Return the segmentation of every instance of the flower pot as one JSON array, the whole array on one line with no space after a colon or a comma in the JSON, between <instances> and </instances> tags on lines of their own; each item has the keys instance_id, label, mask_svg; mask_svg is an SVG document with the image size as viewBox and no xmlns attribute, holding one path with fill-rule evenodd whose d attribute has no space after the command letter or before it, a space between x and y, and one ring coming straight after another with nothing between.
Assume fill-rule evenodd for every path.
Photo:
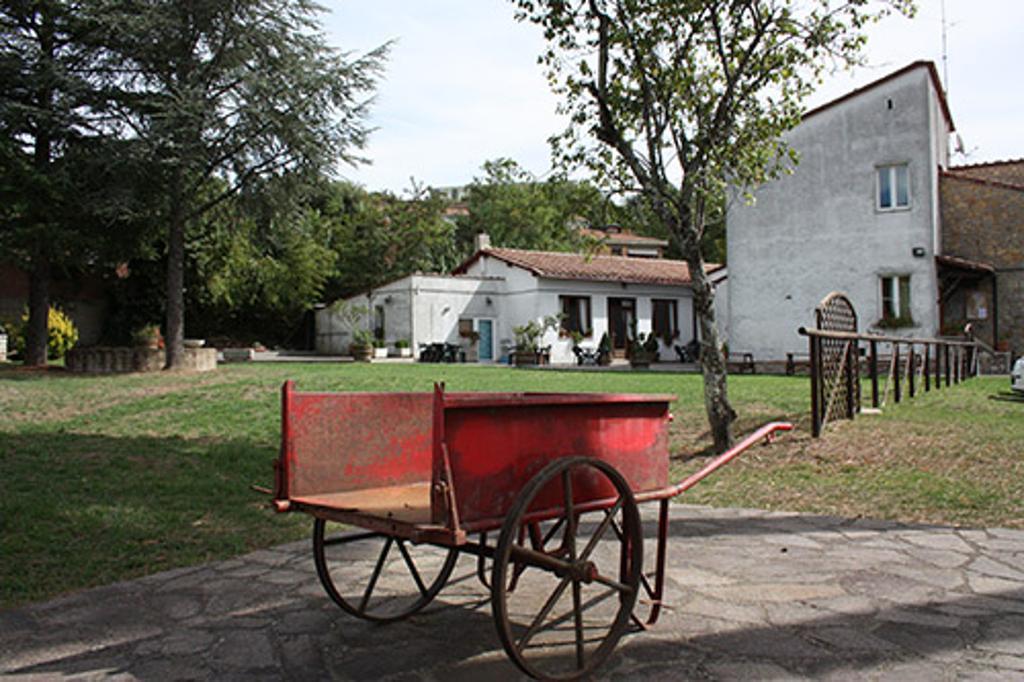
<instances>
[{"instance_id":1,"label":"flower pot","mask_svg":"<svg viewBox=\"0 0 1024 682\"><path fill-rule=\"evenodd\" d=\"M385 347L373 347L373 358L375 359L388 358L388 349Z\"/></svg>"},{"instance_id":2,"label":"flower pot","mask_svg":"<svg viewBox=\"0 0 1024 682\"><path fill-rule=\"evenodd\" d=\"M369 362L373 355L374 347L367 345L365 346L357 344L352 344L350 347L350 352L356 361L365 362Z\"/></svg>"},{"instance_id":3,"label":"flower pot","mask_svg":"<svg viewBox=\"0 0 1024 682\"><path fill-rule=\"evenodd\" d=\"M515 351L513 354L513 364L516 366L533 366L539 364L539 353L532 351Z\"/></svg>"},{"instance_id":4,"label":"flower pot","mask_svg":"<svg viewBox=\"0 0 1024 682\"><path fill-rule=\"evenodd\" d=\"M634 352L630 358L630 365L634 368L649 368L650 364L657 359L657 355L649 352Z\"/></svg>"}]
</instances>

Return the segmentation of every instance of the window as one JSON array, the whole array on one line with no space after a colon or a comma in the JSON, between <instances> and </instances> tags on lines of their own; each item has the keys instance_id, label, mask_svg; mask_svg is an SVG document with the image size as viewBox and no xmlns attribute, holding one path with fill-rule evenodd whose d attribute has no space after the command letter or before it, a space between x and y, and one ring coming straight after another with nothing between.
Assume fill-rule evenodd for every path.
<instances>
[{"instance_id":1,"label":"window","mask_svg":"<svg viewBox=\"0 0 1024 682\"><path fill-rule=\"evenodd\" d=\"M988 318L988 298L985 291L974 289L968 293L966 300L966 318L973 320L984 320Z\"/></svg>"},{"instance_id":2,"label":"window","mask_svg":"<svg viewBox=\"0 0 1024 682\"><path fill-rule=\"evenodd\" d=\"M584 336L590 336L592 332L591 323L591 306L589 297L569 296L560 296L559 299L562 316L561 325L561 331L565 334L578 333Z\"/></svg>"},{"instance_id":3,"label":"window","mask_svg":"<svg viewBox=\"0 0 1024 682\"><path fill-rule=\"evenodd\" d=\"M878 201L877 206L879 210L891 210L909 207L909 177L907 164L881 166L877 167L877 179Z\"/></svg>"},{"instance_id":4,"label":"window","mask_svg":"<svg viewBox=\"0 0 1024 682\"><path fill-rule=\"evenodd\" d=\"M374 337L382 341L385 337L385 311L384 306L379 305L374 307Z\"/></svg>"},{"instance_id":5,"label":"window","mask_svg":"<svg viewBox=\"0 0 1024 682\"><path fill-rule=\"evenodd\" d=\"M678 334L677 301L669 299L652 299L652 330L655 335L669 345Z\"/></svg>"},{"instance_id":6,"label":"window","mask_svg":"<svg viewBox=\"0 0 1024 682\"><path fill-rule=\"evenodd\" d=\"M910 276L886 276L881 278L882 308L882 321L895 326L912 326L910 298Z\"/></svg>"}]
</instances>

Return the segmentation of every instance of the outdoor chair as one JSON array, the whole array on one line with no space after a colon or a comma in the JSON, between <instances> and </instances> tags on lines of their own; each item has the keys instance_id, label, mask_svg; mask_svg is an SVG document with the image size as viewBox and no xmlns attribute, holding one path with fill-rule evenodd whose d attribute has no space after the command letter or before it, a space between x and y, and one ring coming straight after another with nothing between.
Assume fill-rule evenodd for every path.
<instances>
[{"instance_id":1,"label":"outdoor chair","mask_svg":"<svg viewBox=\"0 0 1024 682\"><path fill-rule=\"evenodd\" d=\"M700 357L700 343L695 339L688 342L685 346L675 345L674 348L680 362L685 363L689 363L698 362Z\"/></svg>"}]
</instances>

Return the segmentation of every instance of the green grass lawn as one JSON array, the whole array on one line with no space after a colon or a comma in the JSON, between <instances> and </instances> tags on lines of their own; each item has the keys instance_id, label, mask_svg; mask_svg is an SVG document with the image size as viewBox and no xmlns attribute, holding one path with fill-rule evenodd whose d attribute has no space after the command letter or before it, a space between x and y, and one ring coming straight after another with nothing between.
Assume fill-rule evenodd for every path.
<instances>
[{"instance_id":1,"label":"green grass lawn","mask_svg":"<svg viewBox=\"0 0 1024 682\"><path fill-rule=\"evenodd\" d=\"M364 391L429 391L434 381L446 381L449 390L532 390L671 393L678 396L672 428L673 468L680 476L704 463L709 443L699 376L661 373L524 371L492 367L423 365L247 364L220 367L215 373L80 377L58 371L36 372L0 367L0 543L0 608L68 591L227 556L307 535L309 523L304 515L274 515L249 484L270 485L279 436L279 387L286 378L296 379L299 390ZM729 379L741 433L773 418L794 419L799 429L768 448L759 448L679 499L693 503L752 506L972 525L1024 526L1024 403L990 399L1006 388L1005 379L978 379L947 391L922 396L875 416L829 426L824 439L808 438L807 378L740 376Z\"/></svg>"}]
</instances>

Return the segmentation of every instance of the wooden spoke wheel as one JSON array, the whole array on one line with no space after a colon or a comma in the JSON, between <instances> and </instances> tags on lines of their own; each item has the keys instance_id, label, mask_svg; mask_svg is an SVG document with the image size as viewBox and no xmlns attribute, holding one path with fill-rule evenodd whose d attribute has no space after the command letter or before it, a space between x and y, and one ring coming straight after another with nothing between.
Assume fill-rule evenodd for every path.
<instances>
[{"instance_id":1,"label":"wooden spoke wheel","mask_svg":"<svg viewBox=\"0 0 1024 682\"><path fill-rule=\"evenodd\" d=\"M343 610L357 617L376 622L390 622L408 617L428 605L445 585L457 562L458 554L456 550L423 545L416 546L407 540L373 532L345 532L345 526L316 518L313 529L313 551L317 573L326 592Z\"/></svg>"},{"instance_id":2,"label":"wooden spoke wheel","mask_svg":"<svg viewBox=\"0 0 1024 682\"><path fill-rule=\"evenodd\" d=\"M627 482L611 465L597 459L577 457L556 460L539 472L522 491L506 517L496 547L491 579L493 614L500 639L509 657L524 672L539 679L574 680L589 674L608 657L629 626L631 614L638 595L643 565L642 528L636 502ZM595 490L599 492L600 504L593 503Z\"/></svg>"}]
</instances>

